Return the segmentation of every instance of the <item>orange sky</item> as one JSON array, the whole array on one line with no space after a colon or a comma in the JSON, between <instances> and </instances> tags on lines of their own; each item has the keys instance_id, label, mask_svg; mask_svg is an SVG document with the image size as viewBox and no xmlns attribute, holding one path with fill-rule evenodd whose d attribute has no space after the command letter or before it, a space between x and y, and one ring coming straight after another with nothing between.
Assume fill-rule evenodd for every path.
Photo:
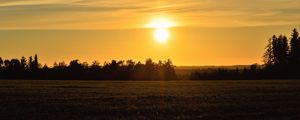
<instances>
[{"instance_id":1,"label":"orange sky","mask_svg":"<svg viewBox=\"0 0 300 120\"><path fill-rule=\"evenodd\" d=\"M130 59L143 61L148 58L153 58L154 60L171 58L176 65L228 65L261 63L261 57L263 53L266 42L273 34L285 34L289 35L293 28L300 28L300 3L296 0L226 0L155 0L151 1L145 0L62 0L30 0L24 1L18 0L0 1L0 56L4 58L10 58L33 55L34 53L38 53L43 63L51 64L55 61L69 60L75 58L90 62L95 59L102 63L113 59L123 60ZM166 28L170 33L170 37L166 43L160 43L154 40L153 33L156 28L150 25L154 21L161 18L168 19L167 22L172 23Z\"/></svg>"}]
</instances>

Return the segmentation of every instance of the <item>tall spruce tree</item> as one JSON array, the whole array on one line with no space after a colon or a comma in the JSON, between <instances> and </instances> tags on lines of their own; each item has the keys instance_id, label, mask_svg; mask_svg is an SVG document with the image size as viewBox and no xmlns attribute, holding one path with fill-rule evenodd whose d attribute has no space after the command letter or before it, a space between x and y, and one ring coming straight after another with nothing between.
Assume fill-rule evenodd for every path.
<instances>
[{"instance_id":1,"label":"tall spruce tree","mask_svg":"<svg viewBox=\"0 0 300 120\"><path fill-rule=\"evenodd\" d=\"M288 41L287 37L283 35L281 35L278 37L277 37L274 35L272 39L273 39L272 44L273 48L274 60L275 65L286 65L288 62L288 54L289 50Z\"/></svg>"},{"instance_id":2,"label":"tall spruce tree","mask_svg":"<svg viewBox=\"0 0 300 120\"><path fill-rule=\"evenodd\" d=\"M35 54L33 62L33 69L36 70L38 69L39 65L38 58L37 54Z\"/></svg>"},{"instance_id":3,"label":"tall spruce tree","mask_svg":"<svg viewBox=\"0 0 300 120\"><path fill-rule=\"evenodd\" d=\"M269 66L274 64L274 58L273 49L272 40L274 39L270 38L268 41L267 46L266 45L265 50L266 50L263 56L263 60L264 64Z\"/></svg>"},{"instance_id":4,"label":"tall spruce tree","mask_svg":"<svg viewBox=\"0 0 300 120\"><path fill-rule=\"evenodd\" d=\"M291 36L290 47L291 47L290 52L290 60L291 64L298 64L296 63L300 62L300 40L298 31L295 29L294 29Z\"/></svg>"}]
</instances>

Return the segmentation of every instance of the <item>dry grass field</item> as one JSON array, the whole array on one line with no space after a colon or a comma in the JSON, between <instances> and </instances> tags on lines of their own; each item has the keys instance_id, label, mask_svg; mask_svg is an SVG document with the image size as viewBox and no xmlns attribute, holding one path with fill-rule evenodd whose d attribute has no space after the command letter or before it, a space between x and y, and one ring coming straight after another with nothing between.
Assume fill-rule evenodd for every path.
<instances>
[{"instance_id":1,"label":"dry grass field","mask_svg":"<svg viewBox=\"0 0 300 120\"><path fill-rule=\"evenodd\" d=\"M107 119L109 120L158 119L169 120L176 119L227 120L251 120L255 119L268 120L292 120L300 119L300 81L291 81L287 80L275 81L260 81L256 80L250 81L29 81L0 81L0 119L7 120L19 120L23 119L38 120L103 120Z\"/></svg>"}]
</instances>

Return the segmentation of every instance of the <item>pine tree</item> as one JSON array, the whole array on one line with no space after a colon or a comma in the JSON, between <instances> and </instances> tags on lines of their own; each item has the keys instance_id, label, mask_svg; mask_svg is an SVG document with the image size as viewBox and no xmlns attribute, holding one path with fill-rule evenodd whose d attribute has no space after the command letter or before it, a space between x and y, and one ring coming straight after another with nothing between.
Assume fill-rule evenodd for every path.
<instances>
[{"instance_id":1,"label":"pine tree","mask_svg":"<svg viewBox=\"0 0 300 120\"><path fill-rule=\"evenodd\" d=\"M273 48L272 43L272 39L271 37L268 41L268 43L265 49L266 49L266 50L263 56L263 61L265 65L273 65L274 63L274 59Z\"/></svg>"},{"instance_id":2,"label":"pine tree","mask_svg":"<svg viewBox=\"0 0 300 120\"><path fill-rule=\"evenodd\" d=\"M21 66L24 71L27 67L27 62L26 64L27 61L25 57L23 56L20 61L21 62Z\"/></svg>"},{"instance_id":3,"label":"pine tree","mask_svg":"<svg viewBox=\"0 0 300 120\"><path fill-rule=\"evenodd\" d=\"M33 68L33 59L31 55L29 58L28 65L28 67L31 71Z\"/></svg>"},{"instance_id":4,"label":"pine tree","mask_svg":"<svg viewBox=\"0 0 300 120\"><path fill-rule=\"evenodd\" d=\"M299 62L300 58L300 43L299 34L297 30L295 29L294 29L291 36L290 47L291 47L290 54L290 59L292 64L294 64L298 62Z\"/></svg>"},{"instance_id":5,"label":"pine tree","mask_svg":"<svg viewBox=\"0 0 300 120\"><path fill-rule=\"evenodd\" d=\"M38 57L37 54L35 54L33 63L33 67L36 71L38 69L38 65L39 65L38 61Z\"/></svg>"},{"instance_id":6,"label":"pine tree","mask_svg":"<svg viewBox=\"0 0 300 120\"><path fill-rule=\"evenodd\" d=\"M273 48L274 60L274 64L277 65L284 65L288 63L288 55L289 49L287 37L283 35L281 35L278 37L277 37L274 35L272 39L273 39L272 44Z\"/></svg>"}]
</instances>

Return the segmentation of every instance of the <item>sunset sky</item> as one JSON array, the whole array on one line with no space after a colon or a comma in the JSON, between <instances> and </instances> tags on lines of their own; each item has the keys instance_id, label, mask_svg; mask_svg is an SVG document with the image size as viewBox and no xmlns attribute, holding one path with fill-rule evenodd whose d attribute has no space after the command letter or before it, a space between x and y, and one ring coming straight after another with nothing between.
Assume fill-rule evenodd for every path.
<instances>
[{"instance_id":1,"label":"sunset sky","mask_svg":"<svg viewBox=\"0 0 300 120\"><path fill-rule=\"evenodd\" d=\"M257 63L261 63L265 45L269 37L275 34L283 34L290 35L290 31L294 28L300 29L300 4L299 0L0 0L0 56L4 58L12 58L32 55L36 53L40 56L41 62L51 65L55 61L68 61L75 58L90 62L97 59L100 63L114 59L121 60L132 59L138 61L143 61L148 58L152 58L156 61L160 59L164 60L170 58L177 65L236 65Z\"/></svg>"}]
</instances>

